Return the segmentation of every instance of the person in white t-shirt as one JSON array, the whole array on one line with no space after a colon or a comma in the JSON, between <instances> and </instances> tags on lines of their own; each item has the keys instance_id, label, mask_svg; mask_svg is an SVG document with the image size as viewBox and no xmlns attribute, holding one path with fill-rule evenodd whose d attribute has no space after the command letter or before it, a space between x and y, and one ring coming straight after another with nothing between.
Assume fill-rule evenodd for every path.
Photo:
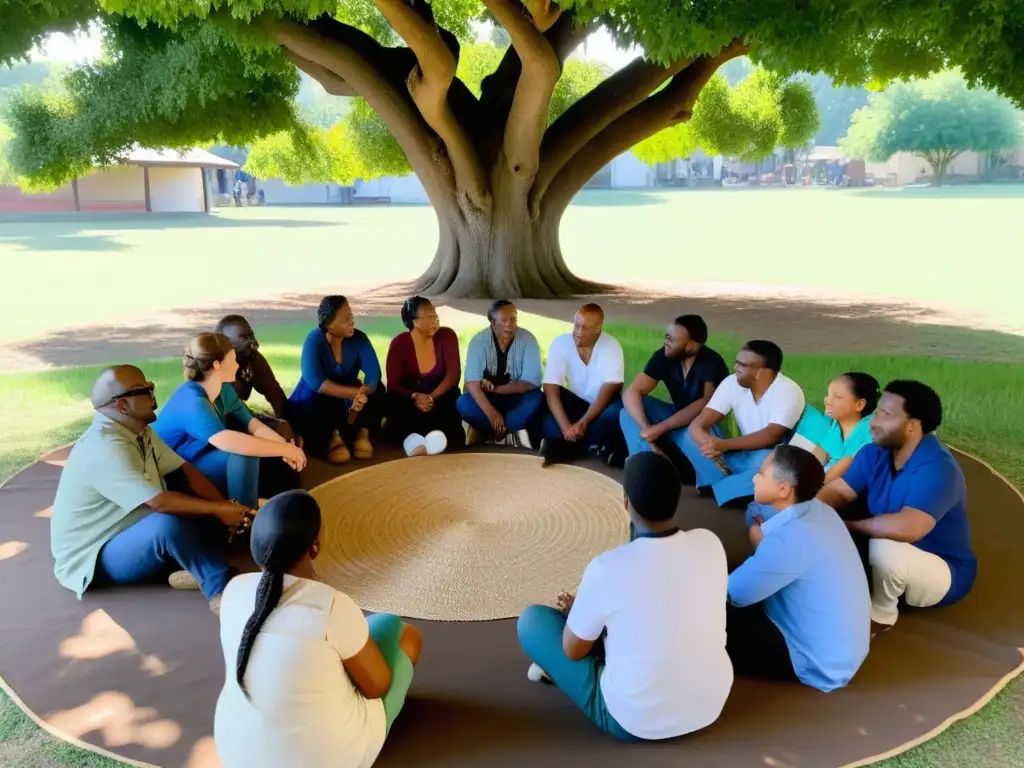
<instances>
[{"instance_id":1,"label":"person in white t-shirt","mask_svg":"<svg viewBox=\"0 0 1024 768\"><path fill-rule=\"evenodd\" d=\"M754 498L753 479L774 447L784 441L800 419L805 406L805 397L799 385L781 373L783 352L771 341L756 340L747 342L737 355L733 374L721 383L708 404L690 426L681 448L695 469L697 490L710 488L719 506L732 502L745 506ZM719 423L732 412L741 436L733 438L724 438Z\"/></svg>"},{"instance_id":2,"label":"person in white t-shirt","mask_svg":"<svg viewBox=\"0 0 1024 768\"><path fill-rule=\"evenodd\" d=\"M405 700L421 648L420 632L393 615L373 615L368 620L348 596L315 579L312 562L318 554L321 516L318 504L306 491L296 490L275 496L256 514L251 531L251 551L263 573L236 576L224 591L221 606L221 640L228 674L215 710L214 739L223 768L280 768L284 766L315 766L319 768L368 768L374 763Z\"/></svg>"},{"instance_id":3,"label":"person in white t-shirt","mask_svg":"<svg viewBox=\"0 0 1024 768\"><path fill-rule=\"evenodd\" d=\"M727 558L721 541L709 530L680 531L673 521L682 488L677 471L665 456L645 451L627 459L624 479L625 505L637 533L631 542L597 556L587 567L575 598L563 592L557 599L558 607L530 605L518 619L518 635L522 648L533 663L527 675L531 680L553 682L603 731L622 741L663 740L703 729L717 720L731 691L735 674L726 649Z\"/></svg>"},{"instance_id":4,"label":"person in white t-shirt","mask_svg":"<svg viewBox=\"0 0 1024 768\"><path fill-rule=\"evenodd\" d=\"M547 409L542 421L542 443L540 453L546 465L567 457L573 446L591 449L611 463L621 464L627 452L619 424L619 415L622 409L621 393L624 381L624 357L622 347L616 339L603 331L604 313L598 304L586 304L577 311L572 332L555 338L548 351L543 387Z\"/></svg>"}]
</instances>

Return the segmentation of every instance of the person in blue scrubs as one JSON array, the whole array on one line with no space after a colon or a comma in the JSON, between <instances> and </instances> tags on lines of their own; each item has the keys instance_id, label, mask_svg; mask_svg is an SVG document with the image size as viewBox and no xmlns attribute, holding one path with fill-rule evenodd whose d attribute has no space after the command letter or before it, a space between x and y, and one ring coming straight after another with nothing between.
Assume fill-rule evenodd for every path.
<instances>
[{"instance_id":1,"label":"person in blue scrubs","mask_svg":"<svg viewBox=\"0 0 1024 768\"><path fill-rule=\"evenodd\" d=\"M200 470L226 497L253 509L257 509L259 496L267 497L299 485L297 475L306 465L306 456L302 450L254 417L238 397L232 384L238 369L236 354L229 339L218 333L200 333L190 343L183 358L185 381L160 410L153 428L173 451ZM292 471L277 476L276 488L261 488L261 459L275 459L275 465L267 467L268 471L276 471L281 463Z\"/></svg>"},{"instance_id":2,"label":"person in blue scrubs","mask_svg":"<svg viewBox=\"0 0 1024 768\"><path fill-rule=\"evenodd\" d=\"M846 474L828 484L818 496L822 501L846 513L848 527L854 536L866 538L872 586L872 621L877 631L888 629L897 621L900 601L915 609L951 605L963 599L973 587L978 565L970 540L965 477L954 457L934 434L942 420L941 397L930 387L918 381L896 380L887 384L871 424L872 444L858 452Z\"/></svg>"},{"instance_id":3,"label":"person in blue scrubs","mask_svg":"<svg viewBox=\"0 0 1024 768\"><path fill-rule=\"evenodd\" d=\"M807 405L789 443L812 452L824 464L826 484L843 475L851 465L855 456L860 449L871 443L870 422L881 394L878 381L870 374L859 372L848 372L834 379L828 387L824 414L812 405ZM746 521L748 528L758 516L762 522L775 514L772 507L752 502L747 508Z\"/></svg>"},{"instance_id":4,"label":"person in blue scrubs","mask_svg":"<svg viewBox=\"0 0 1024 768\"><path fill-rule=\"evenodd\" d=\"M699 315L683 315L675 319L666 330L663 346L652 355L644 368L622 395L623 409L620 413L620 425L631 456L644 451L672 452L670 458L677 466L684 484L695 483L695 474L692 466L682 452L686 429L710 401L718 385L729 376L729 370L722 356L706 345L708 334L707 324ZM664 383L672 402L666 402L651 396L659 383Z\"/></svg>"},{"instance_id":5,"label":"person in blue scrubs","mask_svg":"<svg viewBox=\"0 0 1024 768\"><path fill-rule=\"evenodd\" d=\"M329 295L321 300L317 313L318 326L307 335L301 351L301 377L289 400L307 451L315 455L325 455L332 463L347 463L354 454L357 459L367 459L373 455L371 432L380 427L382 415L379 405L383 391L380 363L367 334L356 328L352 308L345 296Z\"/></svg>"},{"instance_id":6,"label":"person in blue scrubs","mask_svg":"<svg viewBox=\"0 0 1024 768\"><path fill-rule=\"evenodd\" d=\"M815 498L823 486L825 472L820 462L809 452L787 444L775 448L754 477L755 500L778 511L770 520L750 526L750 538L755 553L730 575L728 589L727 649L737 673L771 679L794 679L826 693L844 687L856 675L869 650L871 603L867 579L856 547L837 511Z\"/></svg>"}]
</instances>

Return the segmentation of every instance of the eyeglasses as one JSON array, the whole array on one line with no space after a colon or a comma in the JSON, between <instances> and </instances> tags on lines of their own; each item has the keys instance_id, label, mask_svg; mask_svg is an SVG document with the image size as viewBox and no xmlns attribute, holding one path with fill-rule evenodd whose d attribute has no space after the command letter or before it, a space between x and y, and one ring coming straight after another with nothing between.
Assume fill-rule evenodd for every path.
<instances>
[{"instance_id":1,"label":"eyeglasses","mask_svg":"<svg viewBox=\"0 0 1024 768\"><path fill-rule=\"evenodd\" d=\"M128 390L120 394L113 397L99 406L99 408L107 407L122 399L126 399L138 396L145 395L152 397L155 391L155 385L151 384L144 387Z\"/></svg>"}]
</instances>

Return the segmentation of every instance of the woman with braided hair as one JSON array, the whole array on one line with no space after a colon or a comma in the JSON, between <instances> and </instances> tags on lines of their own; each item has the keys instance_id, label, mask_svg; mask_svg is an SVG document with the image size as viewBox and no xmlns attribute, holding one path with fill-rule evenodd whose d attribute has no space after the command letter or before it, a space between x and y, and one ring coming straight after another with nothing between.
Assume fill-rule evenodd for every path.
<instances>
[{"instance_id":1,"label":"woman with braided hair","mask_svg":"<svg viewBox=\"0 0 1024 768\"><path fill-rule=\"evenodd\" d=\"M272 498L254 520L250 542L252 555L263 572L236 576L225 589L221 605L221 639L227 673L215 713L214 740L224 768L280 768L284 766L315 766L319 768L368 768L374 763L394 722L403 706L421 649L420 632L394 615L376 615L366 618L350 597L316 580L312 561L318 556L321 515L317 501L306 492L296 490Z\"/></svg>"},{"instance_id":2,"label":"woman with braided hair","mask_svg":"<svg viewBox=\"0 0 1024 768\"><path fill-rule=\"evenodd\" d=\"M259 505L261 468L275 480L268 489L268 482L262 483L265 497L298 486L298 475L307 463L302 450L254 417L238 396L232 385L238 369L236 354L229 339L218 333L199 333L187 346L183 359L185 383L180 386L161 409L153 428L174 452L198 468L225 496L253 509Z\"/></svg>"},{"instance_id":3,"label":"woman with braided hair","mask_svg":"<svg viewBox=\"0 0 1024 768\"><path fill-rule=\"evenodd\" d=\"M301 351L301 378L289 399L307 450L315 454L324 455L333 463L346 463L354 456L358 459L366 459L374 455L370 435L380 426L381 415L378 403L382 389L380 365L375 351L367 335L355 327L353 311L345 295L328 295L321 300L317 314L318 326L307 335Z\"/></svg>"}]
</instances>

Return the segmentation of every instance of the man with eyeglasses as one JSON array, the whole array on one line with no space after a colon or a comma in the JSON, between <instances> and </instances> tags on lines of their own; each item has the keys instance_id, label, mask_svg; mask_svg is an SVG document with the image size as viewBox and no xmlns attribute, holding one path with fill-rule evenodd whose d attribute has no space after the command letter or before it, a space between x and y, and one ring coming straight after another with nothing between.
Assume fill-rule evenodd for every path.
<instances>
[{"instance_id":1,"label":"man with eyeglasses","mask_svg":"<svg viewBox=\"0 0 1024 768\"><path fill-rule=\"evenodd\" d=\"M288 400L283 389L277 380L269 363L259 350L259 343L249 322L242 315L228 315L218 322L215 331L225 336L230 340L235 351L239 369L233 386L240 400L247 402L254 390L264 397L273 410L274 417L262 416L257 417L288 441L293 441L298 447L302 447L303 442L287 419Z\"/></svg>"},{"instance_id":2,"label":"man with eyeglasses","mask_svg":"<svg viewBox=\"0 0 1024 768\"><path fill-rule=\"evenodd\" d=\"M747 342L737 355L733 374L722 381L707 405L691 423L681 447L696 472L696 485L699 491L712 494L720 506L737 504L744 507L754 498L753 478L774 448L785 440L800 419L805 406L805 397L799 385L781 373L783 351L771 341L755 340ZM731 412L741 435L726 439L719 424Z\"/></svg>"},{"instance_id":3,"label":"man with eyeglasses","mask_svg":"<svg viewBox=\"0 0 1024 768\"><path fill-rule=\"evenodd\" d=\"M80 598L91 585L141 583L171 572L170 585L180 588L199 588L215 613L219 611L220 597L232 574L224 556L229 528L241 527L255 511L225 499L205 476L170 450L150 426L156 419L155 385L135 366L115 366L100 373L90 397L96 413L92 423L72 449L58 486L51 522L51 545L56 579Z\"/></svg>"}]
</instances>

